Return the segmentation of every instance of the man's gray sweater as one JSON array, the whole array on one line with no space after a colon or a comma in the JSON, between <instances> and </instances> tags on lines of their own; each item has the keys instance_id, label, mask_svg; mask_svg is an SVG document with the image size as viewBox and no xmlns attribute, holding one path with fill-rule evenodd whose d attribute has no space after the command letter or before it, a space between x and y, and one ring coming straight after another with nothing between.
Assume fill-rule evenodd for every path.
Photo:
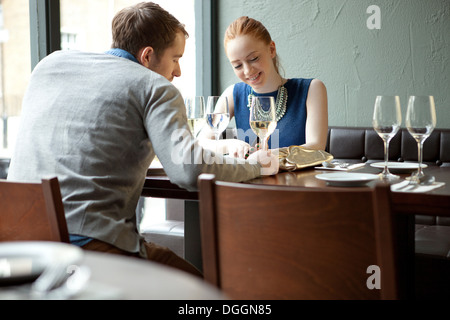
<instances>
[{"instance_id":1,"label":"man's gray sweater","mask_svg":"<svg viewBox=\"0 0 450 320\"><path fill-rule=\"evenodd\" d=\"M172 183L189 190L196 190L198 174L213 173L219 181L244 181L260 176L260 165L234 159L224 159L202 149L189 132L183 100L178 90L163 77L134 62L110 55L72 51L59 51L42 60L34 70L23 103L22 117L17 142L11 163L8 179L15 181L40 181L42 177L55 176L59 179L70 234L85 236L103 241L130 252L139 252L140 237L136 227L135 209L142 190L147 170L156 153Z\"/></svg>"}]
</instances>

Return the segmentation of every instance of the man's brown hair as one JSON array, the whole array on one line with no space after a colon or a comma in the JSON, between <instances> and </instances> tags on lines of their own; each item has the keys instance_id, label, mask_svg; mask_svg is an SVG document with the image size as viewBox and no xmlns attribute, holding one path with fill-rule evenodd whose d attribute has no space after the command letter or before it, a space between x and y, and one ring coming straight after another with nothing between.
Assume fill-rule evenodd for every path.
<instances>
[{"instance_id":1,"label":"man's brown hair","mask_svg":"<svg viewBox=\"0 0 450 320\"><path fill-rule=\"evenodd\" d=\"M179 22L176 18L158 5L152 2L143 2L136 5L121 10L114 18L112 24L112 31L113 41L112 48L117 48L122 49L130 53L136 57L140 49L151 46L158 57L169 47L173 44L177 33L181 31L187 39L189 37L184 25Z\"/></svg>"}]
</instances>

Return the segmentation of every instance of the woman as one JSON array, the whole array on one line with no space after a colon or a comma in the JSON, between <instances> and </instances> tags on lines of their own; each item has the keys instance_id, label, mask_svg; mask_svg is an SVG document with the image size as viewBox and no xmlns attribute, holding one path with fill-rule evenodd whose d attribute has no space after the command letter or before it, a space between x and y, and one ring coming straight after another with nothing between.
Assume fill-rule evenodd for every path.
<instances>
[{"instance_id":1,"label":"woman","mask_svg":"<svg viewBox=\"0 0 450 320\"><path fill-rule=\"evenodd\" d=\"M326 86L318 79L284 79L279 70L279 60L275 44L266 28L258 21L245 16L234 21L228 28L225 34L224 44L226 53L236 75L242 82L231 86L222 94L228 98L230 118L235 117L238 140L223 140L219 142L224 152L237 157L244 157L251 152L256 136L250 136L248 100L255 96L272 96L276 99L278 124L277 131L278 143L269 144L271 148L280 148L295 145L301 145L307 148L321 150L325 148L328 128L327 95Z\"/></svg>"}]
</instances>

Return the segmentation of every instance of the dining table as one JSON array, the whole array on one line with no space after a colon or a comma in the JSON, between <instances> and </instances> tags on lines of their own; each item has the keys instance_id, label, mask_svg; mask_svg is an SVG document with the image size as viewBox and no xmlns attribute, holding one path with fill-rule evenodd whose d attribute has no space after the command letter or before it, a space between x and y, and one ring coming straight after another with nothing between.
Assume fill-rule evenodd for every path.
<instances>
[{"instance_id":1,"label":"dining table","mask_svg":"<svg viewBox=\"0 0 450 320\"><path fill-rule=\"evenodd\" d=\"M188 191L172 183L162 168L149 168L141 196L171 199L182 199L185 203L185 258L202 271L202 262L200 228L199 213L199 197L198 192ZM414 246L413 240L414 215L450 216L450 167L430 165L424 170L425 174L433 175L437 182L445 183L440 187L427 192L392 192L392 208L398 218L403 220L399 225L410 224L409 247ZM317 188L344 188L329 185L326 181L319 179L315 176L329 172L320 169L316 166L294 171L281 171L275 175L261 177L243 182L247 184ZM356 173L378 174L383 170L372 166L370 162L351 172ZM400 178L396 183L404 180L411 176L411 172L406 173L399 173ZM360 188L370 188L381 181L375 180Z\"/></svg>"},{"instance_id":2,"label":"dining table","mask_svg":"<svg viewBox=\"0 0 450 320\"><path fill-rule=\"evenodd\" d=\"M91 274L91 288L81 297L87 299L98 299L98 294L105 295L105 298L113 299L132 300L226 300L227 298L220 290L205 282L204 280L179 270L146 260L136 258L124 257L117 255L97 253L98 252L86 252L80 265L88 266Z\"/></svg>"},{"instance_id":3,"label":"dining table","mask_svg":"<svg viewBox=\"0 0 450 320\"><path fill-rule=\"evenodd\" d=\"M0 243L0 257L5 246L17 246L21 248L35 246L51 250L56 246L65 246L66 257L55 255L50 257L55 261L48 262L49 266L65 262L67 266L64 271L72 274L66 284L71 286L69 291L62 287L37 295L32 286L34 279L21 283L10 283L6 287L1 280L9 280L0 274L0 300L148 300L190 300L227 300L228 298L217 288L197 277L180 270L147 260L113 254L89 251L83 251L72 245L48 242L35 242L23 243ZM39 260L45 253L41 250L35 250L27 255L20 256L20 258L31 257L36 260L35 270L43 258ZM77 250L82 252L73 264L67 263L68 251ZM25 267L18 266L16 271L26 271ZM47 261L51 255L47 254Z\"/></svg>"}]
</instances>

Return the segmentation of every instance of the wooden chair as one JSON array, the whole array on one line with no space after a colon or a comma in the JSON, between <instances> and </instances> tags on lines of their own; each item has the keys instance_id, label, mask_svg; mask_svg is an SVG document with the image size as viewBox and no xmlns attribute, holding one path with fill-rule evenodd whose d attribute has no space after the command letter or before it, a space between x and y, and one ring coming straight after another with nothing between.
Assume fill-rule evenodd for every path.
<instances>
[{"instance_id":1,"label":"wooden chair","mask_svg":"<svg viewBox=\"0 0 450 320\"><path fill-rule=\"evenodd\" d=\"M232 299L395 299L399 298L396 259L390 203L390 191L388 186L378 186L374 189L366 188L337 188L321 189L255 185L234 183L216 182L213 175L201 175L199 181L201 233L204 277L207 281L220 288ZM367 282L374 284L378 278L381 282L381 290L368 288ZM382 272L370 269L370 266L378 266Z\"/></svg>"},{"instance_id":2,"label":"wooden chair","mask_svg":"<svg viewBox=\"0 0 450 320\"><path fill-rule=\"evenodd\" d=\"M42 183L23 183L0 180L0 241L56 241L69 243L69 237L58 179L54 178L51 179L42 179Z\"/></svg>"}]
</instances>

